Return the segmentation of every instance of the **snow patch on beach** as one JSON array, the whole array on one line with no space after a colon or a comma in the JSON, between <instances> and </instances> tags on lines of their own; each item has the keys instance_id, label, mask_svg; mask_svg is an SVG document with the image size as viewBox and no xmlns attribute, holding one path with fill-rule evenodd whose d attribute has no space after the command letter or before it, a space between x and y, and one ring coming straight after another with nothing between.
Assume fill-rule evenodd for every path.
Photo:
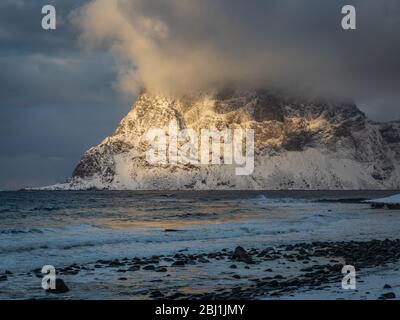
<instances>
[{"instance_id":1,"label":"snow patch on beach","mask_svg":"<svg viewBox=\"0 0 400 320\"><path fill-rule=\"evenodd\" d=\"M398 194L388 197L376 199L370 200L365 201L371 203L384 204L400 204L400 194Z\"/></svg>"}]
</instances>

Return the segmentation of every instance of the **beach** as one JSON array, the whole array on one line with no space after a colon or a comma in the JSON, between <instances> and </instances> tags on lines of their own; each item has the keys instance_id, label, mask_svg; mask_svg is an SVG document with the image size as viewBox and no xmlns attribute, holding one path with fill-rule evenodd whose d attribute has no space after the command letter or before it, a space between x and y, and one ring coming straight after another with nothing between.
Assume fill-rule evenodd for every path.
<instances>
[{"instance_id":1,"label":"beach","mask_svg":"<svg viewBox=\"0 0 400 320\"><path fill-rule=\"evenodd\" d=\"M258 299L390 299L399 297L400 241L397 236L400 225L397 210L374 209L363 200L389 196L396 192L369 191L365 192L302 192L298 191L266 192L127 192L25 192L0 192L0 299L198 299L239 300ZM46 292L41 286L41 268L46 265L55 266L58 279L62 279L68 288L67 292L57 293ZM356 290L342 289L342 267L350 264L356 269Z\"/></svg>"}]
</instances>

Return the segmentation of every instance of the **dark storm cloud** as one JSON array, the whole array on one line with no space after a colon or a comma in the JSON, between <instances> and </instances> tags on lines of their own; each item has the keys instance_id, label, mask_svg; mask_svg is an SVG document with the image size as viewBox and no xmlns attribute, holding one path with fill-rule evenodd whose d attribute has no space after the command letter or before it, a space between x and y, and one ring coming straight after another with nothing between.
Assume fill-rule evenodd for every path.
<instances>
[{"instance_id":1,"label":"dark storm cloud","mask_svg":"<svg viewBox=\"0 0 400 320\"><path fill-rule=\"evenodd\" d=\"M64 181L71 173L81 154L89 147L99 142L107 135L111 133L118 122L129 108L130 101L122 97L113 90L113 84L115 77L115 66L107 52L97 51L86 52L80 48L76 32L68 18L70 11L85 1L61 1L1 0L0 6L0 189L5 189L44 185ZM41 27L41 7L46 4L54 4L57 10L57 31L44 31Z\"/></svg>"},{"instance_id":2,"label":"dark storm cloud","mask_svg":"<svg viewBox=\"0 0 400 320\"><path fill-rule=\"evenodd\" d=\"M120 69L120 87L124 90L133 92L143 85L152 90L179 91L184 93L194 88L200 90L229 82L236 82L242 85L263 83L290 86L301 86L328 94L338 94L360 99L367 97L392 95L397 92L400 78L400 64L398 60L400 53L400 3L396 0L354 0L349 2L357 8L358 28L354 31L344 31L341 27L341 8L350 1L286 0L254 1L232 0L207 0L199 1L163 0L94 0L77 12L77 21L82 31L82 42L89 45L106 48L119 60L130 61L130 66L124 62Z\"/></svg>"},{"instance_id":3,"label":"dark storm cloud","mask_svg":"<svg viewBox=\"0 0 400 320\"><path fill-rule=\"evenodd\" d=\"M81 54L73 53L63 54L19 53L14 55L0 55L0 81L2 85L0 89L0 100L2 105L11 106L16 106L56 104L75 106L112 103L118 100L111 87L116 74L109 56L102 54Z\"/></svg>"},{"instance_id":4,"label":"dark storm cloud","mask_svg":"<svg viewBox=\"0 0 400 320\"><path fill-rule=\"evenodd\" d=\"M115 75L115 67L107 53L94 51L90 52L81 52L76 32L68 17L71 11L85 1L79 0L30 1L26 0L7 0L0 3L0 106L19 106L53 104L66 105L80 105L102 103L111 103L118 98L111 86ZM53 4L57 10L57 31L44 31L41 26L42 15L41 9L44 4Z\"/></svg>"},{"instance_id":5,"label":"dark storm cloud","mask_svg":"<svg viewBox=\"0 0 400 320\"><path fill-rule=\"evenodd\" d=\"M73 30L67 20L68 13L74 8L85 2L81 0L49 0L45 1L41 0L32 1L26 0L2 0L0 4L0 50L14 52L18 51L23 52L38 53L60 51L70 51L77 47L73 34ZM57 14L59 31L55 32L44 32L41 26L41 22L42 18L41 9L45 4L53 4L57 9Z\"/></svg>"},{"instance_id":6,"label":"dark storm cloud","mask_svg":"<svg viewBox=\"0 0 400 320\"><path fill-rule=\"evenodd\" d=\"M0 189L14 189L31 186L41 186L64 181L71 173L83 152L100 141L107 135L111 134L118 122L127 111L125 108L114 105L101 104L95 106L79 105L71 106L50 105L46 106L4 107L0 107Z\"/></svg>"}]
</instances>

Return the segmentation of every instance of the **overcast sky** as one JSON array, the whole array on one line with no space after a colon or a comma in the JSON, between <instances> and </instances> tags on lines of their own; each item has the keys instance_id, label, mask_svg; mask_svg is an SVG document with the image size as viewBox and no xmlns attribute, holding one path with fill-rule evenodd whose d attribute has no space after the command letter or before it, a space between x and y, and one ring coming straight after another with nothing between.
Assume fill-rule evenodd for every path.
<instances>
[{"instance_id":1,"label":"overcast sky","mask_svg":"<svg viewBox=\"0 0 400 320\"><path fill-rule=\"evenodd\" d=\"M324 90L339 91L351 96L368 116L375 120L391 120L400 118L400 2L396 0L330 1L304 0L200 0L94 0L0 0L0 190L51 184L64 181L70 174L83 152L111 133L133 103L137 87L144 86L157 90L188 90L187 85L201 89L226 81L247 83L270 82L293 82ZM357 7L357 31L343 31L341 27L341 7L349 2ZM41 7L46 4L54 4L57 10L57 31L44 31L41 27Z\"/></svg>"},{"instance_id":2,"label":"overcast sky","mask_svg":"<svg viewBox=\"0 0 400 320\"><path fill-rule=\"evenodd\" d=\"M61 1L1 0L0 5L0 189L13 189L29 186L38 186L62 182L71 174L80 157L85 150L98 143L114 130L119 121L128 111L132 102L113 89L115 78L115 64L106 51L87 51L80 49L77 33L66 20L70 10L83 1L69 0ZM41 7L48 3L54 3L58 11L58 25L56 31L44 31L41 27Z\"/></svg>"}]
</instances>

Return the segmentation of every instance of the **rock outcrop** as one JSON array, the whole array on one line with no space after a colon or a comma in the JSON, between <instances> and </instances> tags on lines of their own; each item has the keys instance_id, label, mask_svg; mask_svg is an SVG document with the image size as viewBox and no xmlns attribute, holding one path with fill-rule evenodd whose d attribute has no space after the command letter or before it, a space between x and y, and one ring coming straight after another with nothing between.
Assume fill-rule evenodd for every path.
<instances>
[{"instance_id":1,"label":"rock outcrop","mask_svg":"<svg viewBox=\"0 0 400 320\"><path fill-rule=\"evenodd\" d=\"M237 90L225 90L219 92L190 97L180 98L143 93L139 95L129 114L122 120L115 133L85 153L67 183L49 187L51 189L145 189L149 190L170 189L311 189L398 189L400 185L400 122L380 123L371 121L351 102L335 102L294 97L266 90L241 91ZM145 154L148 146L145 137L149 128L167 128L171 121L176 121L180 129L189 128L198 131L202 129L251 128L255 133L255 168L253 174L246 176L236 176L233 165L214 165L168 164L156 166L148 164Z\"/></svg>"}]
</instances>

